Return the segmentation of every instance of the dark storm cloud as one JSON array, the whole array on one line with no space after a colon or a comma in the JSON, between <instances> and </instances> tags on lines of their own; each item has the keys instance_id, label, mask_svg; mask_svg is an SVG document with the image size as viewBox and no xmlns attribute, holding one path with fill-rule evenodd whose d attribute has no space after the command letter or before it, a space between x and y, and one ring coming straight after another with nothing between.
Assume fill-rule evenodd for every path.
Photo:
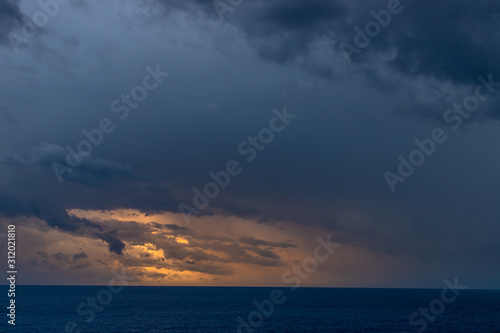
<instances>
[{"instance_id":1,"label":"dark storm cloud","mask_svg":"<svg viewBox=\"0 0 500 333\"><path fill-rule=\"evenodd\" d=\"M130 166L124 166L120 163L90 156L83 159L82 163L64 176L67 182L83 185L90 192L94 193L91 200L85 199L88 204L88 208L98 205L100 209L131 208L132 206L144 212L158 212L171 210L177 200L173 199L168 189L154 184L151 180L136 175ZM66 211L67 207L82 207L81 197L79 193L73 198L66 196L66 202L51 196L42 198L33 197L28 199L25 194L23 199L0 191L0 214L11 217L18 216L33 216L45 220L49 226L75 234L100 239L107 243L111 253L122 254L125 244L116 235L116 231L111 230L103 232L101 227L87 220L70 215ZM66 151L61 147L47 143L43 143L29 150L26 158L16 154L0 154L0 162L21 169L41 168L48 175L53 173L53 162L66 163ZM165 226L165 228L178 228L182 231L182 227L172 226Z\"/></svg>"},{"instance_id":2,"label":"dark storm cloud","mask_svg":"<svg viewBox=\"0 0 500 333\"><path fill-rule=\"evenodd\" d=\"M272 242L260 239L258 239L252 236L243 236L238 239L241 243L257 246L261 245L273 247L287 248L291 247L294 248L298 247L295 244L283 242Z\"/></svg>"},{"instance_id":3,"label":"dark storm cloud","mask_svg":"<svg viewBox=\"0 0 500 333\"><path fill-rule=\"evenodd\" d=\"M125 245L117 238L113 232L103 232L100 226L85 219L79 218L68 214L64 208L60 208L60 203L56 201L49 205L41 201L32 201L18 198L14 196L0 192L0 216L13 217L20 216L35 217L46 221L49 226L74 235L84 236L103 240L107 243L111 252L121 254Z\"/></svg>"},{"instance_id":4,"label":"dark storm cloud","mask_svg":"<svg viewBox=\"0 0 500 333\"><path fill-rule=\"evenodd\" d=\"M278 27L284 30L289 31L298 29L301 30L313 30L317 29L324 23L341 17L346 14L346 8L342 2L338 1L313 0L305 2L297 0L293 1L280 0L280 1L269 2L269 6L261 12L259 18L263 19L275 28Z\"/></svg>"},{"instance_id":5,"label":"dark storm cloud","mask_svg":"<svg viewBox=\"0 0 500 333\"><path fill-rule=\"evenodd\" d=\"M77 167L69 169L66 165L66 158L68 154L63 147L47 143L42 143L41 145L33 147L28 153L28 157L24 158L17 154L4 154L0 155L0 163L12 165L18 168L41 167L49 171L55 172L54 169L58 169L60 173L64 175L67 180L92 186L101 186L106 183L134 179L135 175L133 169L129 166L124 166L117 162L107 160L100 158L93 158L92 156L82 157L82 163Z\"/></svg>"},{"instance_id":6,"label":"dark storm cloud","mask_svg":"<svg viewBox=\"0 0 500 333\"><path fill-rule=\"evenodd\" d=\"M492 73L500 73L500 67L497 60L500 55L500 23L498 19L500 12L500 1L495 0L491 1L474 2L463 0L458 1L446 0L437 2L421 1L414 1L410 3L402 3L404 9L379 36L374 38L368 49L368 53L387 52L394 48L396 53L395 58L388 62L395 68L407 75L421 75L463 83L475 83L478 75ZM361 15L352 23L364 29L365 24L373 18L368 15ZM385 2L378 2L373 4L373 10L377 11L383 9ZM357 60L364 59L362 54ZM370 13L367 7L366 14Z\"/></svg>"},{"instance_id":7,"label":"dark storm cloud","mask_svg":"<svg viewBox=\"0 0 500 333\"><path fill-rule=\"evenodd\" d=\"M117 237L117 232L118 231L114 230L107 233L103 233L97 234L95 235L97 236L108 244L110 252L118 254L122 254L124 247L125 249L125 244L119 239Z\"/></svg>"},{"instance_id":8,"label":"dark storm cloud","mask_svg":"<svg viewBox=\"0 0 500 333\"><path fill-rule=\"evenodd\" d=\"M86 219L80 218L69 214L64 211L59 211L51 210L42 210L39 215L33 215L47 222L49 226L68 232L74 235L99 239L107 243L111 253L122 254L125 244L117 238L116 234L117 232L113 230L107 231L103 231L101 226Z\"/></svg>"},{"instance_id":9,"label":"dark storm cloud","mask_svg":"<svg viewBox=\"0 0 500 333\"><path fill-rule=\"evenodd\" d=\"M291 1L279 0L280 1L262 2L253 8L248 9L244 7L239 9L235 15L235 19L248 38L250 43L263 59L283 64L296 62L298 57L307 56L313 43L317 38L330 35L335 28L336 22L347 14L346 6L339 0L332 1L320 0L307 1L295 0Z\"/></svg>"},{"instance_id":10,"label":"dark storm cloud","mask_svg":"<svg viewBox=\"0 0 500 333\"><path fill-rule=\"evenodd\" d=\"M7 43L9 42L7 35L15 28L22 26L24 17L19 8L20 2L19 0L4 0L0 2L0 42Z\"/></svg>"},{"instance_id":11,"label":"dark storm cloud","mask_svg":"<svg viewBox=\"0 0 500 333\"><path fill-rule=\"evenodd\" d=\"M166 12L168 15L172 10L176 10L180 9L190 11L195 10L201 8L207 12L212 8L212 1L208 0L194 0L190 1L174 0L142 0L142 4L145 6L150 6L155 4L159 4Z\"/></svg>"},{"instance_id":12,"label":"dark storm cloud","mask_svg":"<svg viewBox=\"0 0 500 333\"><path fill-rule=\"evenodd\" d=\"M352 58L356 63L372 62L370 55L395 52L395 58L386 60L388 64L408 76L421 75L462 83L474 83L479 74L500 73L500 66L497 60L500 55L500 22L498 18L500 11L500 1L496 0L479 2L446 0L437 2L423 1L401 2L403 10L400 14L393 16L390 24L381 31L359 55L353 53ZM316 75L329 78L333 77L333 69L326 66L318 66L310 56L317 40L330 41L336 53L342 54L339 46L343 41L355 46L353 39L356 34L353 28L357 26L363 30L368 22L374 20L370 13L372 11L378 12L387 8L388 1L384 0L352 2L341 0L288 1L282 0L272 1L244 1L232 11L227 11L224 16L227 21L243 31L248 42L263 59L283 64L296 64ZM208 17L219 19L210 1L185 1L183 6L175 5L170 1L156 0L169 9L181 9L193 11L197 8ZM304 64L298 60L302 57L307 57Z\"/></svg>"},{"instance_id":13,"label":"dark storm cloud","mask_svg":"<svg viewBox=\"0 0 500 333\"><path fill-rule=\"evenodd\" d=\"M321 77L329 78L333 77L333 69L309 62L301 63L299 58L308 56L313 43L320 37L331 37L340 19L347 15L347 6L340 0L312 0L308 1L296 0L277 0L275 1L245 1L235 9L224 14L224 18L243 31L248 42L256 51L262 59L281 64L299 64L300 67ZM218 20L217 12L212 1L197 0L191 1L183 1L183 6L179 6L177 2L157 0L159 4L165 6L167 15L174 9L184 9L192 12L198 10L208 17Z\"/></svg>"},{"instance_id":14,"label":"dark storm cloud","mask_svg":"<svg viewBox=\"0 0 500 333\"><path fill-rule=\"evenodd\" d=\"M25 201L27 200L20 199L10 194L6 193L2 191L0 194L0 205L1 211L3 216L9 217L13 217L23 215L30 216L35 214L39 212L39 208L36 207L36 203L32 203Z\"/></svg>"},{"instance_id":15,"label":"dark storm cloud","mask_svg":"<svg viewBox=\"0 0 500 333\"><path fill-rule=\"evenodd\" d=\"M19 0L4 0L0 5L0 15L3 17L9 18L13 18L17 20L21 20L22 16L21 12L19 8Z\"/></svg>"},{"instance_id":16,"label":"dark storm cloud","mask_svg":"<svg viewBox=\"0 0 500 333\"><path fill-rule=\"evenodd\" d=\"M56 174L61 171L64 180L63 185L54 189L65 191L63 187L72 187L72 183L83 186L82 191L88 194L71 192L65 199L63 203L53 203L52 205L69 207L76 206L75 202L92 192L92 199L84 199L90 204L84 208L100 207L97 209L134 208L146 213L154 213L168 211L175 211L180 201L173 196L169 189L149 177L137 174L131 166L98 157L88 156L82 158L82 163L74 168L66 167L68 152L59 146L47 143L43 143L30 149L24 157L19 154L5 153L0 153L0 164L12 166L18 169L42 169L48 177L53 178L50 182L57 181ZM8 210L22 209L23 202L12 202L12 207ZM44 206L31 202L30 207L42 207ZM6 196L2 200L14 200L13 198ZM41 200L34 197L34 201ZM0 194L0 204L2 199Z\"/></svg>"},{"instance_id":17,"label":"dark storm cloud","mask_svg":"<svg viewBox=\"0 0 500 333\"><path fill-rule=\"evenodd\" d=\"M498 2L434 1L415 0L402 3L405 8L348 66L339 48L340 42L352 43L355 26L363 27L372 18L369 11L385 9L388 1L257 1L246 0L225 15L225 22L221 24L211 1L151 0L142 4L165 10L160 24L141 25L141 14L121 20L129 11L117 14L102 1L102 11L70 9L50 26L57 32L67 31L79 41L71 47L55 43L56 34L45 34L41 39L57 51L48 63L31 51L18 58L6 56L6 65L2 66L4 105L15 111L16 124L2 127L1 155L0 210L2 217L34 216L46 221L51 227L77 236L103 240L114 253L126 253L124 245L156 244L172 262L157 265L222 274L233 274L222 267L229 262L281 267L278 251L295 247L290 242L247 237L238 239L209 235L195 235L190 228L152 223L146 227L125 223L98 223L66 214L68 209L96 210L137 209L144 213L177 212L178 203L192 199L192 189L211 181L207 172L221 170L229 159L245 160L236 150L239 143L269 124L270 110L285 104L298 118L249 164L244 164L244 171L201 213L226 217L233 215L270 224L278 221L321 226L333 232L335 241L391 256L407 254L431 262L445 262L458 253L475 261L500 251L493 238L499 232L497 207L500 163L490 142L497 142L496 130L476 126L477 119L492 117L495 103L468 119L463 131L458 131L393 195L387 188L382 175L385 170L397 168L398 154L408 155L415 147L413 140L426 138L444 111L469 91L477 75L498 71ZM81 129L95 126L95 121L109 115L109 103L140 81L145 65L154 63L163 58L174 79L159 87L104 143L95 149L95 158L88 158L59 184L52 169L53 160L64 164L66 145L81 139ZM152 231L187 238L190 246L150 235ZM135 258L134 265L155 265L152 256ZM225 252L227 259L207 253L203 249ZM61 75L60 62L73 76Z\"/></svg>"}]
</instances>

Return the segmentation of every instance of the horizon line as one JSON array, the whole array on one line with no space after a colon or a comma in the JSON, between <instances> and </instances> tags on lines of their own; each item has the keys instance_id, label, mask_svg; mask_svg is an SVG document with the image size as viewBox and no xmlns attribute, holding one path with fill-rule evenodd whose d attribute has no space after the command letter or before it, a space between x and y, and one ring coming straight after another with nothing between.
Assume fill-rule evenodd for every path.
<instances>
[{"instance_id":1,"label":"horizon line","mask_svg":"<svg viewBox=\"0 0 500 333\"><path fill-rule=\"evenodd\" d=\"M150 285L129 285L127 286L123 286L124 288L133 287L144 287L161 288L165 287L170 288L271 288L282 289L291 288L288 286L233 286L229 285L219 286L213 286L209 285L205 286L195 285L175 286L169 285L158 286ZM303 287L299 287L296 289L381 289L416 290L440 290L444 288L414 287L348 287L316 286L305 286ZM16 284L17 287L21 286L26 287L107 287L107 285L92 285L88 284L76 285L68 285L42 284L38 285L26 284ZM500 288L468 288L465 290L486 291L500 291ZM0 286L10 286L7 284L0 284Z\"/></svg>"}]
</instances>

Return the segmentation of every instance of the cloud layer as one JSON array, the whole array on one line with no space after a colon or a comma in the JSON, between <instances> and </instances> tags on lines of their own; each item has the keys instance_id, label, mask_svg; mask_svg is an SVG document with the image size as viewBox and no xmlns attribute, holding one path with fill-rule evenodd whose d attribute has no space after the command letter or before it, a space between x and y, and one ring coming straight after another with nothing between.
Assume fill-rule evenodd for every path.
<instances>
[{"instance_id":1,"label":"cloud layer","mask_svg":"<svg viewBox=\"0 0 500 333\"><path fill-rule=\"evenodd\" d=\"M10 32L22 33L22 24L41 8L35 3L5 0L0 6L1 88L4 96L0 102L0 213L3 225L19 220L48 237L57 238L60 248L40 247L32 260L40 270L46 260L55 271L68 266L60 282L74 270L89 272L117 265L129 266L145 279L179 281L185 272L206 280L205 274L234 283L242 267L254 267L257 281L270 271L278 277L284 266L301 259L319 233L331 233L335 240L345 245L342 262L328 263L320 283L333 285L327 274L361 285L431 285L446 276L461 274L482 287L496 287L499 224L497 212L499 155L490 143L500 140L497 125L498 91L479 103L477 110L463 117L463 127L454 131L442 115L474 93L480 75L500 82L498 21L500 2L440 1L403 1L401 11L348 63L340 46L342 42L355 45L356 27L362 28L389 5L387 1L244 1L224 13L222 23L212 1L93 1L65 4L40 34L15 53L7 37ZM243 171L187 226L179 212L179 203L191 204L195 191L213 180L209 173L224 170L231 159L240 162ZM383 174L398 171L400 155L408 160L418 141L427 139L438 126L450 137L392 193ZM247 162L237 147L269 126L274 110L285 107L298 117L261 149L257 147L255 160ZM68 166L68 149L87 139L81 131L96 129L101 119L110 118L117 127L76 167ZM173 214L175 222L97 219L88 212L114 212L128 209L143 217ZM140 88L148 65L171 73L159 87L142 99ZM294 231L290 237L258 235L249 230L227 236L241 220L258 229L279 226L283 232ZM126 101L141 100L124 121L112 106L114 100ZM418 282L402 272L410 272L406 263L418 268ZM60 183L53 166L68 167ZM60 234L79 241L75 249L65 242ZM358 279L355 274L361 271L371 275ZM206 221L214 230L202 229ZM493 267L480 272L476 266Z\"/></svg>"}]
</instances>

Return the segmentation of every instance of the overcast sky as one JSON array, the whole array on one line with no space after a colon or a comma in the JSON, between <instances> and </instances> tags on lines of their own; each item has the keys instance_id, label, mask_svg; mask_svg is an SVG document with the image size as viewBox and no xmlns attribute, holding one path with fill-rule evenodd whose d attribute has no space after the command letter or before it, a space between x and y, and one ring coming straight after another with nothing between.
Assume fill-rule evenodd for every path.
<instances>
[{"instance_id":1,"label":"overcast sky","mask_svg":"<svg viewBox=\"0 0 500 333\"><path fill-rule=\"evenodd\" d=\"M0 3L0 232L6 232L8 224L16 224L20 282L28 284L107 284L113 268L124 267L137 278L136 285L281 285L283 272L313 254L317 237L330 238L342 246L302 284L311 286L440 287L443 280L456 277L470 288L499 288L500 226L500 166L498 114L500 103L500 1L442 0L438 1L256 0L231 1L185 0L74 0L43 6L34 1L5 0ZM192 201L213 179L209 174L232 168L229 184L204 200Z\"/></svg>"}]
</instances>

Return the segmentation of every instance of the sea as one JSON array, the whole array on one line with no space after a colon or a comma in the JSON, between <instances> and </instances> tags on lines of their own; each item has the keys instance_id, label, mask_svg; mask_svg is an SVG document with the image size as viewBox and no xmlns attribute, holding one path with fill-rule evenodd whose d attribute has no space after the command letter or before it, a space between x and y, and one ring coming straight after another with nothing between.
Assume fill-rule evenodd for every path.
<instances>
[{"instance_id":1,"label":"sea","mask_svg":"<svg viewBox=\"0 0 500 333\"><path fill-rule=\"evenodd\" d=\"M451 332L477 333L500 332L500 290L465 290L445 291L438 289L371 289L349 288L299 288L295 290L288 288L234 287L124 287L111 290L106 286L18 286L16 292L15 326L7 323L7 297L2 297L4 313L0 328L1 332L36 333L65 333L69 332L92 333L130 333L147 332L151 333L228 332L357 332L361 333L370 332Z\"/></svg>"}]
</instances>

